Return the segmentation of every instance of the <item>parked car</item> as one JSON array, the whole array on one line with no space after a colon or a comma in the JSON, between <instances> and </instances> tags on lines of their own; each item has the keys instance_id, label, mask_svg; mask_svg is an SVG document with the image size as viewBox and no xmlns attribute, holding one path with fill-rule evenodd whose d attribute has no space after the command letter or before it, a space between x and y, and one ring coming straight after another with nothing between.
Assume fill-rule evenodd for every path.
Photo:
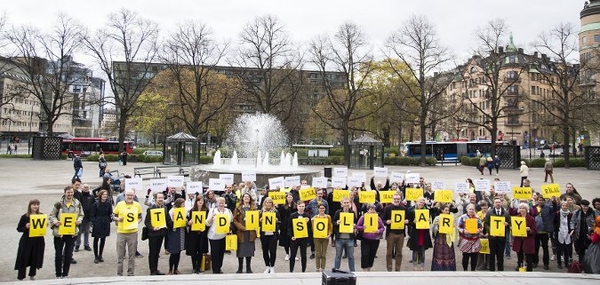
<instances>
[{"instance_id":1,"label":"parked car","mask_svg":"<svg viewBox=\"0 0 600 285\"><path fill-rule=\"evenodd\" d=\"M163 152L161 151L156 151L148 150L150 151L145 151L144 150L143 155L148 156L163 156Z\"/></svg>"}]
</instances>

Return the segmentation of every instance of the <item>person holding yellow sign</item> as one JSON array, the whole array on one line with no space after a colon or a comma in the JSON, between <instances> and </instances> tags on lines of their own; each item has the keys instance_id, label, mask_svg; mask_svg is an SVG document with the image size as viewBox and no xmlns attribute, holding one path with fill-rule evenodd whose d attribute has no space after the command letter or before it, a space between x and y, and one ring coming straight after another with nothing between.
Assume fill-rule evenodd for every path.
<instances>
[{"instance_id":1,"label":"person holding yellow sign","mask_svg":"<svg viewBox=\"0 0 600 285\"><path fill-rule=\"evenodd\" d=\"M118 258L117 267L117 276L123 276L123 262L127 251L128 256L128 261L127 276L134 276L135 266L135 259L137 250L138 234L138 224L141 220L142 216L142 209L140 204L134 200L135 194L134 189L129 189L124 192L125 200L118 203L113 210L114 217L113 219L117 224L117 254Z\"/></svg>"},{"instance_id":2,"label":"person holding yellow sign","mask_svg":"<svg viewBox=\"0 0 600 285\"><path fill-rule=\"evenodd\" d=\"M330 215L326 214L326 204L320 204L318 208L318 213L311 218L311 221L313 225L313 237L316 250L316 271L319 272L324 271L326 263L326 258L327 250L329 239L333 232L332 220Z\"/></svg>"},{"instance_id":3,"label":"person holding yellow sign","mask_svg":"<svg viewBox=\"0 0 600 285\"><path fill-rule=\"evenodd\" d=\"M290 272L294 271L296 257L299 247L300 249L300 256L302 269L302 273L306 271L307 261L307 249L309 236L312 236L312 228L309 215L305 211L305 205L304 201L298 200L297 212L291 214L288 220L288 227L287 234L290 239Z\"/></svg>"},{"instance_id":4,"label":"person holding yellow sign","mask_svg":"<svg viewBox=\"0 0 600 285\"><path fill-rule=\"evenodd\" d=\"M226 242L225 238L227 234L231 232L233 216L230 210L225 207L225 198L219 196L216 200L216 207L209 210L209 213L206 220L206 225L210 227L207 234L210 246L212 263L212 268L213 274L222 274L223 272L221 269L223 263L223 259L226 247Z\"/></svg>"},{"instance_id":5,"label":"person holding yellow sign","mask_svg":"<svg viewBox=\"0 0 600 285\"><path fill-rule=\"evenodd\" d=\"M376 212L377 207L373 204L367 204L367 213L360 217L356 227L358 232L362 235L361 250L361 268L365 271L370 271L373 266L375 256L379 247L380 237L383 233L385 227L383 222Z\"/></svg>"},{"instance_id":6,"label":"person holding yellow sign","mask_svg":"<svg viewBox=\"0 0 600 285\"><path fill-rule=\"evenodd\" d=\"M402 192L396 192L393 196L392 203L385 208L383 218L384 222L386 225L386 265L387 271L392 271L393 258L395 262L394 267L395 271L400 271L403 256L402 253L402 248L404 244L405 234L405 228L406 208L402 202Z\"/></svg>"},{"instance_id":7,"label":"person holding yellow sign","mask_svg":"<svg viewBox=\"0 0 600 285\"><path fill-rule=\"evenodd\" d=\"M202 258L208 251L208 240L206 226L206 217L208 213L208 208L204 202L204 198L202 195L198 195L195 199L194 205L193 205L188 214L188 223L189 229L186 241L186 255L191 257L193 273L198 274L202 272L201 267ZM204 224L204 228L195 229L195 225L199 223Z\"/></svg>"},{"instance_id":8,"label":"person holding yellow sign","mask_svg":"<svg viewBox=\"0 0 600 285\"><path fill-rule=\"evenodd\" d=\"M489 271L504 271L504 252L507 239L506 231L509 227L510 223L510 216L507 211L507 210L502 207L503 199L498 197L494 199L492 208L488 210L487 214L484 221L484 234L488 235L490 249L489 264Z\"/></svg>"},{"instance_id":9,"label":"person holding yellow sign","mask_svg":"<svg viewBox=\"0 0 600 285\"><path fill-rule=\"evenodd\" d=\"M415 206L409 209L406 215L407 216L410 238L408 244L409 247L412 252L413 271L424 271L425 255L425 251L433 246L432 244L429 227L430 210L426 208L425 203L426 202L424 197L419 197L416 202Z\"/></svg>"},{"instance_id":10,"label":"person holding yellow sign","mask_svg":"<svg viewBox=\"0 0 600 285\"><path fill-rule=\"evenodd\" d=\"M432 231L434 238L434 246L433 251L431 271L456 271L456 266L455 253L453 244L456 236L456 228L454 224L454 216L452 215L448 204L438 203L438 209L442 212L434 220L432 224Z\"/></svg>"},{"instance_id":11,"label":"person holding yellow sign","mask_svg":"<svg viewBox=\"0 0 600 285\"><path fill-rule=\"evenodd\" d=\"M275 273L274 264L275 266L278 238L278 232L281 220L278 212L271 197L266 197L263 202L262 208L260 212L260 222L261 226L260 237L264 259L266 266L264 273Z\"/></svg>"},{"instance_id":12,"label":"person holding yellow sign","mask_svg":"<svg viewBox=\"0 0 600 285\"><path fill-rule=\"evenodd\" d=\"M44 259L45 241L44 237L46 228L47 219L46 215L43 215L39 210L40 202L36 199L29 201L27 213L23 214L20 219L16 230L23 233L20 239L17 252L17 256L14 269L18 271L18 280L24 280L25 278L27 266L29 269L29 276L31 280L35 280L37 270L42 268ZM38 230L39 234L34 233Z\"/></svg>"},{"instance_id":13,"label":"person holding yellow sign","mask_svg":"<svg viewBox=\"0 0 600 285\"><path fill-rule=\"evenodd\" d=\"M68 186L64 188L64 194L60 201L56 202L49 216L49 222L52 227L54 238L56 279L68 278L69 271L73 254L75 237L78 232L78 226L83 220L84 213L79 200L74 199L74 190L72 186Z\"/></svg>"},{"instance_id":14,"label":"person holding yellow sign","mask_svg":"<svg viewBox=\"0 0 600 285\"><path fill-rule=\"evenodd\" d=\"M476 268L478 255L481 248L480 240L479 239L483 229L483 225L481 219L476 215L475 204L468 204L466 208L467 209L467 213L461 216L458 221L458 228L460 236L460 240L458 246L462 253L462 265L464 271L468 271L469 260L471 260L471 271L475 271Z\"/></svg>"},{"instance_id":15,"label":"person holding yellow sign","mask_svg":"<svg viewBox=\"0 0 600 285\"><path fill-rule=\"evenodd\" d=\"M348 267L351 272L355 271L354 253L355 237L355 224L357 220L357 214L355 209L352 205L351 198L346 197L341 200L342 209L335 212L333 219L334 229L336 236L335 240L336 242L336 249L334 265L334 269L339 270L341 265L342 252L345 252L348 260Z\"/></svg>"},{"instance_id":16,"label":"person holding yellow sign","mask_svg":"<svg viewBox=\"0 0 600 285\"><path fill-rule=\"evenodd\" d=\"M292 213L296 212L297 206L294 200L294 196L289 192L286 196L286 201L284 205L280 205L277 209L281 220L280 226L279 245L284 248L286 254L284 259L289 262L290 239L287 234L288 230L288 219Z\"/></svg>"},{"instance_id":17,"label":"person holding yellow sign","mask_svg":"<svg viewBox=\"0 0 600 285\"><path fill-rule=\"evenodd\" d=\"M517 253L518 261L517 271L518 269L523 267L524 255L527 266L526 271L532 271L533 267L533 259L535 252L535 237L537 232L535 220L532 216L529 215L529 205L526 203L520 203L517 208L518 216L525 219L525 223L523 226L522 222L515 222L517 227L512 226L513 235L514 237L512 249ZM526 233L526 236L519 236L514 232L524 229Z\"/></svg>"},{"instance_id":18,"label":"person holding yellow sign","mask_svg":"<svg viewBox=\"0 0 600 285\"><path fill-rule=\"evenodd\" d=\"M181 253L185 248L185 242L187 219L187 215L185 209L185 198L177 198L174 202L172 207L168 213L169 218L167 220L168 231L167 238L167 251L170 253L169 258L169 270L168 274L180 274L178 267L180 261Z\"/></svg>"},{"instance_id":19,"label":"person holding yellow sign","mask_svg":"<svg viewBox=\"0 0 600 285\"><path fill-rule=\"evenodd\" d=\"M164 195L162 192L154 193L154 203L149 206L147 210L144 222L146 228L148 232L148 245L149 249L148 258L148 262L151 275L163 275L165 274L158 270L158 262L160 250L164 238L167 234L166 207L164 203Z\"/></svg>"},{"instance_id":20,"label":"person holding yellow sign","mask_svg":"<svg viewBox=\"0 0 600 285\"><path fill-rule=\"evenodd\" d=\"M251 193L243 193L242 196L240 205L233 211L233 223L236 229L236 234L238 238L238 248L236 252L238 260L238 269L236 273L242 273L244 257L246 261L246 273L252 273L251 266L251 260L255 250L255 240L257 236L258 222L259 224L258 213L256 203L252 198ZM256 213L255 217L252 213Z\"/></svg>"}]
</instances>

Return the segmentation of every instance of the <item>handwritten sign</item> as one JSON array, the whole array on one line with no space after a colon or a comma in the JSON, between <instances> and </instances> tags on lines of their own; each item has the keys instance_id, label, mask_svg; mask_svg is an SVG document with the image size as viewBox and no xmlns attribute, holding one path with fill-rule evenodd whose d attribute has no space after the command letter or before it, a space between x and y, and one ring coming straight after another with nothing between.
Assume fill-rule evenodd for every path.
<instances>
[{"instance_id":1,"label":"handwritten sign","mask_svg":"<svg viewBox=\"0 0 600 285\"><path fill-rule=\"evenodd\" d=\"M350 196L350 191L348 190L338 189L334 189L333 192L333 201L336 202L341 202L342 199Z\"/></svg>"},{"instance_id":2,"label":"handwritten sign","mask_svg":"<svg viewBox=\"0 0 600 285\"><path fill-rule=\"evenodd\" d=\"M215 191L223 191L225 187L225 184L223 180L216 178L209 178L209 189Z\"/></svg>"},{"instance_id":3,"label":"handwritten sign","mask_svg":"<svg viewBox=\"0 0 600 285\"><path fill-rule=\"evenodd\" d=\"M300 196L300 200L305 201L309 201L316 198L316 192L314 188L310 187L310 188L301 189L299 192Z\"/></svg>"},{"instance_id":4,"label":"handwritten sign","mask_svg":"<svg viewBox=\"0 0 600 285\"><path fill-rule=\"evenodd\" d=\"M423 189L421 188L406 188L406 200L409 201L415 201L419 198L423 196Z\"/></svg>"},{"instance_id":5,"label":"handwritten sign","mask_svg":"<svg viewBox=\"0 0 600 285\"><path fill-rule=\"evenodd\" d=\"M223 183L227 185L227 184L232 185L234 184L234 174L219 174L219 180L220 178L222 182L223 180Z\"/></svg>"},{"instance_id":6,"label":"handwritten sign","mask_svg":"<svg viewBox=\"0 0 600 285\"><path fill-rule=\"evenodd\" d=\"M390 179L390 183L392 183L396 182L400 184L401 183L404 181L404 173L398 172L391 172Z\"/></svg>"},{"instance_id":7,"label":"handwritten sign","mask_svg":"<svg viewBox=\"0 0 600 285\"><path fill-rule=\"evenodd\" d=\"M301 185L301 181L300 176L288 176L290 177L285 177L285 182L284 180L285 187L292 187L296 186Z\"/></svg>"},{"instance_id":8,"label":"handwritten sign","mask_svg":"<svg viewBox=\"0 0 600 285\"><path fill-rule=\"evenodd\" d=\"M203 183L200 181L193 181L195 182L190 181L186 183L186 189L187 193L203 193Z\"/></svg>"},{"instance_id":9,"label":"handwritten sign","mask_svg":"<svg viewBox=\"0 0 600 285\"><path fill-rule=\"evenodd\" d=\"M407 173L405 176L406 182L409 183L413 184L417 184L419 183L420 175L419 173Z\"/></svg>"},{"instance_id":10,"label":"handwritten sign","mask_svg":"<svg viewBox=\"0 0 600 285\"><path fill-rule=\"evenodd\" d=\"M330 180L332 180L332 187L337 188L344 188L347 186L347 182L346 177L334 177Z\"/></svg>"},{"instance_id":11,"label":"handwritten sign","mask_svg":"<svg viewBox=\"0 0 600 285\"><path fill-rule=\"evenodd\" d=\"M380 191L379 194L381 203L392 203L393 201L393 196L398 192L394 191Z\"/></svg>"},{"instance_id":12,"label":"handwritten sign","mask_svg":"<svg viewBox=\"0 0 600 285\"><path fill-rule=\"evenodd\" d=\"M244 171L241 173L242 181L251 181L255 182L256 180L256 172L254 171Z\"/></svg>"},{"instance_id":13,"label":"handwritten sign","mask_svg":"<svg viewBox=\"0 0 600 285\"><path fill-rule=\"evenodd\" d=\"M388 174L388 168L384 167L374 167L373 174L374 177L379 178L387 178Z\"/></svg>"},{"instance_id":14,"label":"handwritten sign","mask_svg":"<svg viewBox=\"0 0 600 285\"><path fill-rule=\"evenodd\" d=\"M496 181L494 184L494 186L496 193L511 193L512 189L510 181Z\"/></svg>"},{"instance_id":15,"label":"handwritten sign","mask_svg":"<svg viewBox=\"0 0 600 285\"><path fill-rule=\"evenodd\" d=\"M366 173L364 172L353 172L351 176L357 178L360 182L364 182L368 181L366 179Z\"/></svg>"},{"instance_id":16,"label":"handwritten sign","mask_svg":"<svg viewBox=\"0 0 600 285\"><path fill-rule=\"evenodd\" d=\"M454 192L458 194L469 194L470 190L469 189L469 184L465 182L457 182L456 184L455 182Z\"/></svg>"},{"instance_id":17,"label":"handwritten sign","mask_svg":"<svg viewBox=\"0 0 600 285\"><path fill-rule=\"evenodd\" d=\"M168 176L167 179L167 187L176 187L180 188L184 186L184 182L185 180L184 176Z\"/></svg>"},{"instance_id":18,"label":"handwritten sign","mask_svg":"<svg viewBox=\"0 0 600 285\"><path fill-rule=\"evenodd\" d=\"M359 191L359 203L368 203L373 204L375 203L376 193L375 191Z\"/></svg>"},{"instance_id":19,"label":"handwritten sign","mask_svg":"<svg viewBox=\"0 0 600 285\"><path fill-rule=\"evenodd\" d=\"M453 200L453 191L451 190L443 190L439 189L441 190L436 190L434 195L435 201L445 203L451 203Z\"/></svg>"},{"instance_id":20,"label":"handwritten sign","mask_svg":"<svg viewBox=\"0 0 600 285\"><path fill-rule=\"evenodd\" d=\"M167 186L167 182L166 178L164 179L151 179L150 182L150 187L151 191L155 193L158 192L162 192L166 190Z\"/></svg>"},{"instance_id":21,"label":"handwritten sign","mask_svg":"<svg viewBox=\"0 0 600 285\"><path fill-rule=\"evenodd\" d=\"M490 180L484 179L480 179L482 180L476 180L474 181L475 187L475 191L479 191L483 192L488 191L491 189L491 185Z\"/></svg>"},{"instance_id":22,"label":"handwritten sign","mask_svg":"<svg viewBox=\"0 0 600 285\"><path fill-rule=\"evenodd\" d=\"M559 184L546 184L541 186L542 192L543 197L546 198L556 197L560 197L561 193Z\"/></svg>"},{"instance_id":23,"label":"handwritten sign","mask_svg":"<svg viewBox=\"0 0 600 285\"><path fill-rule=\"evenodd\" d=\"M326 177L313 177L312 180L312 186L316 188L328 188L328 178Z\"/></svg>"},{"instance_id":24,"label":"handwritten sign","mask_svg":"<svg viewBox=\"0 0 600 285\"><path fill-rule=\"evenodd\" d=\"M441 181L432 181L431 183L432 187L432 191L433 190L447 189L446 184L445 182Z\"/></svg>"},{"instance_id":25,"label":"handwritten sign","mask_svg":"<svg viewBox=\"0 0 600 285\"><path fill-rule=\"evenodd\" d=\"M134 190L134 192L138 190L143 190L143 183L141 178L126 178L125 181L125 191L130 190Z\"/></svg>"},{"instance_id":26,"label":"handwritten sign","mask_svg":"<svg viewBox=\"0 0 600 285\"><path fill-rule=\"evenodd\" d=\"M271 189L284 188L285 186L284 177L282 176L280 177L269 178L269 189Z\"/></svg>"},{"instance_id":27,"label":"handwritten sign","mask_svg":"<svg viewBox=\"0 0 600 285\"><path fill-rule=\"evenodd\" d=\"M286 203L286 195L288 195L284 192L273 191L269 191L268 194L268 196L272 199L274 204L277 204L282 205Z\"/></svg>"},{"instance_id":28,"label":"handwritten sign","mask_svg":"<svg viewBox=\"0 0 600 285\"><path fill-rule=\"evenodd\" d=\"M360 179L360 177L350 176L348 177L347 178L347 185L350 187L361 187L362 183Z\"/></svg>"},{"instance_id":29,"label":"handwritten sign","mask_svg":"<svg viewBox=\"0 0 600 285\"><path fill-rule=\"evenodd\" d=\"M513 198L516 199L524 199L528 200L532 198L532 188L530 187L513 187Z\"/></svg>"},{"instance_id":30,"label":"handwritten sign","mask_svg":"<svg viewBox=\"0 0 600 285\"><path fill-rule=\"evenodd\" d=\"M332 175L332 177L341 177L346 178L348 175L348 168L333 168Z\"/></svg>"}]
</instances>

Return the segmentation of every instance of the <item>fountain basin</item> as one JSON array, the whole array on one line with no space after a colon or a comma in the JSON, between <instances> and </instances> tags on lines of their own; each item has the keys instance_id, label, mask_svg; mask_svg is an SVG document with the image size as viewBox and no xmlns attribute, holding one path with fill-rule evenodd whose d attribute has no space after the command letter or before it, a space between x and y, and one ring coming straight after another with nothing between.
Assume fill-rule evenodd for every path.
<instances>
[{"instance_id":1,"label":"fountain basin","mask_svg":"<svg viewBox=\"0 0 600 285\"><path fill-rule=\"evenodd\" d=\"M300 180L306 180L310 183L312 181L312 177L321 177L321 171L301 168L283 168L275 166L264 169L254 169L247 167L240 168L226 165L221 165L221 167L214 167L214 165L199 165L192 167L190 174L190 179L193 181L202 181L204 185L208 186L209 180L211 178L219 178L219 174L233 174L235 183L245 182L242 179L242 172L252 171L256 173L256 186L260 189L269 184L269 179L279 177L300 176Z\"/></svg>"}]
</instances>

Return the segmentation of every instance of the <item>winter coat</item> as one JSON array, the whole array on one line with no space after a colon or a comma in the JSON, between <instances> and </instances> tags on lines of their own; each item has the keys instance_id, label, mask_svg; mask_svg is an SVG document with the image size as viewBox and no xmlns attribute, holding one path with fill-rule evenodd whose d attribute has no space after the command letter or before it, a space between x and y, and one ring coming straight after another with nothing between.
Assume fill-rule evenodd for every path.
<instances>
[{"instance_id":1,"label":"winter coat","mask_svg":"<svg viewBox=\"0 0 600 285\"><path fill-rule=\"evenodd\" d=\"M589 207L587 213L585 213L581 210L577 210L573 215L571 222L571 227L574 231L573 235L573 239L576 240L585 236L589 236L593 230L595 222L596 215L594 210ZM583 228L581 225L582 219L585 220L585 225Z\"/></svg>"},{"instance_id":2,"label":"winter coat","mask_svg":"<svg viewBox=\"0 0 600 285\"><path fill-rule=\"evenodd\" d=\"M25 225L30 222L30 218L27 214L23 214L20 219L17 227L17 231L23 233L20 239L17 254L17 256L14 269L16 270L30 266L38 269L42 268L44 259L45 241L45 237L29 237L29 229L27 229Z\"/></svg>"},{"instance_id":3,"label":"winter coat","mask_svg":"<svg viewBox=\"0 0 600 285\"><path fill-rule=\"evenodd\" d=\"M59 202L55 203L51 212L49 216L49 223L53 231L53 235L56 237L62 237L58 233L58 226L53 225L58 221L60 221L60 217L61 213L77 213L77 217L76 221L82 222L84 217L84 213L80 203L78 199L73 198L69 207L67 207L64 195ZM75 227L75 232L74 236L77 236L79 232L79 226Z\"/></svg>"},{"instance_id":4,"label":"winter coat","mask_svg":"<svg viewBox=\"0 0 600 285\"><path fill-rule=\"evenodd\" d=\"M523 247L522 249L525 254L535 254L535 238L537 233L536 226L534 218L529 215L525 216L526 222L526 227L530 227L530 231L527 233L527 237L514 237L513 245L512 247L513 251L517 252L521 252L521 246Z\"/></svg>"},{"instance_id":5,"label":"winter coat","mask_svg":"<svg viewBox=\"0 0 600 285\"><path fill-rule=\"evenodd\" d=\"M419 247L419 233L422 232L424 236L424 242L422 246L425 251L433 246L429 229L416 229L416 223L414 222L415 218L415 208L411 207L406 213L406 218L408 221L407 225L409 233L409 237L408 245L411 251L417 250ZM422 208L425 209L427 208Z\"/></svg>"},{"instance_id":6,"label":"winter coat","mask_svg":"<svg viewBox=\"0 0 600 285\"><path fill-rule=\"evenodd\" d=\"M155 231L151 223L151 214L150 210L153 209L163 208L164 210L165 216L167 223L172 222L165 205L159 206L155 204L152 204L151 206L147 208L147 212L145 217L144 224L148 231L148 235L149 237L162 236L166 236L167 234L167 227L158 229L160 230Z\"/></svg>"},{"instance_id":7,"label":"winter coat","mask_svg":"<svg viewBox=\"0 0 600 285\"><path fill-rule=\"evenodd\" d=\"M92 237L102 238L110 235L110 226L112 219L112 214L113 210L110 202L107 198L107 202L96 201L91 208L91 221L93 224Z\"/></svg>"},{"instance_id":8,"label":"winter coat","mask_svg":"<svg viewBox=\"0 0 600 285\"><path fill-rule=\"evenodd\" d=\"M249 242L254 242L257 235L256 230L249 230L251 231L246 230L245 215L242 209L241 203L233 212L233 222L236 229L236 233L239 243L244 242L244 238L245 232L249 232ZM255 204L251 204L248 211L253 211L257 210Z\"/></svg>"}]
</instances>

